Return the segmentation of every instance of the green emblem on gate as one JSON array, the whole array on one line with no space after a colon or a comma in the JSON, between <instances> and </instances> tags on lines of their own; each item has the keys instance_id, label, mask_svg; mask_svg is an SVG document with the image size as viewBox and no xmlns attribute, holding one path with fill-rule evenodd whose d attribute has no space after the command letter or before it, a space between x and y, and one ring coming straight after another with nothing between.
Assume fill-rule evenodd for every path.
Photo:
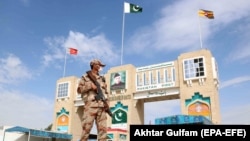
<instances>
[{"instance_id":1,"label":"green emblem on gate","mask_svg":"<svg viewBox=\"0 0 250 141\"><path fill-rule=\"evenodd\" d=\"M113 114L112 120L112 124L116 124L127 123L127 116L128 106L123 106L123 105L120 101L114 106L116 107L112 107L111 110Z\"/></svg>"}]
</instances>

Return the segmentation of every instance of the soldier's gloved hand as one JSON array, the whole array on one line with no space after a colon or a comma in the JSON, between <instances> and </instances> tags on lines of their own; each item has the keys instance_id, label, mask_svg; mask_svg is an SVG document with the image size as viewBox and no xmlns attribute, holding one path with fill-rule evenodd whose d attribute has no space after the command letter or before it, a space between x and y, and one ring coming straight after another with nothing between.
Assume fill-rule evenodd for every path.
<instances>
[{"instance_id":1,"label":"soldier's gloved hand","mask_svg":"<svg viewBox=\"0 0 250 141\"><path fill-rule=\"evenodd\" d=\"M93 83L91 83L91 86L93 90L97 90L97 86Z\"/></svg>"}]
</instances>

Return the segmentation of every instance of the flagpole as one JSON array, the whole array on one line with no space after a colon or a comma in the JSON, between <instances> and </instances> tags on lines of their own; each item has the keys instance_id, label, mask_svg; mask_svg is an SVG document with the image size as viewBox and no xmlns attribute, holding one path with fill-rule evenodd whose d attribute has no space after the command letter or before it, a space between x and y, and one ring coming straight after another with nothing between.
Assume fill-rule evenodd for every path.
<instances>
[{"instance_id":1,"label":"flagpole","mask_svg":"<svg viewBox=\"0 0 250 141\"><path fill-rule=\"evenodd\" d=\"M200 17L198 17L199 30L200 40L200 47L203 48L202 41L201 27L200 21Z\"/></svg>"},{"instance_id":2,"label":"flagpole","mask_svg":"<svg viewBox=\"0 0 250 141\"><path fill-rule=\"evenodd\" d=\"M65 51L64 64L63 78L65 76L66 64L66 60L67 52L67 48Z\"/></svg>"},{"instance_id":3,"label":"flagpole","mask_svg":"<svg viewBox=\"0 0 250 141\"><path fill-rule=\"evenodd\" d=\"M121 54L121 66L123 62L123 48L124 44L123 46L124 42L123 44L124 40L124 27L125 15L125 11L123 11L123 16L122 29L122 41Z\"/></svg>"}]
</instances>

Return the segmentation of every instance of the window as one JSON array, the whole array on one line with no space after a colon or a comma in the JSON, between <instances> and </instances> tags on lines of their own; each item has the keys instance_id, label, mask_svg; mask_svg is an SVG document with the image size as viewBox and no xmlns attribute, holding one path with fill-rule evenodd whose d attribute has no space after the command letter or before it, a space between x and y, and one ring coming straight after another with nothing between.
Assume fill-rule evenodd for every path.
<instances>
[{"instance_id":1,"label":"window","mask_svg":"<svg viewBox=\"0 0 250 141\"><path fill-rule=\"evenodd\" d=\"M172 68L172 81L175 81L175 68Z\"/></svg>"},{"instance_id":2,"label":"window","mask_svg":"<svg viewBox=\"0 0 250 141\"><path fill-rule=\"evenodd\" d=\"M150 72L150 84L153 84L153 74L154 73Z\"/></svg>"},{"instance_id":3,"label":"window","mask_svg":"<svg viewBox=\"0 0 250 141\"><path fill-rule=\"evenodd\" d=\"M143 79L144 85L147 85L146 78L146 73L144 71L143 75Z\"/></svg>"},{"instance_id":4,"label":"window","mask_svg":"<svg viewBox=\"0 0 250 141\"><path fill-rule=\"evenodd\" d=\"M137 86L142 86L142 82L141 73L138 73L136 77L137 77Z\"/></svg>"},{"instance_id":5,"label":"window","mask_svg":"<svg viewBox=\"0 0 250 141\"><path fill-rule=\"evenodd\" d=\"M162 83L161 82L160 71L157 71L157 76L158 84Z\"/></svg>"},{"instance_id":6,"label":"window","mask_svg":"<svg viewBox=\"0 0 250 141\"><path fill-rule=\"evenodd\" d=\"M165 70L165 82L168 82L168 72L169 71Z\"/></svg>"},{"instance_id":7,"label":"window","mask_svg":"<svg viewBox=\"0 0 250 141\"><path fill-rule=\"evenodd\" d=\"M156 70L153 70L151 74L151 81L152 83L150 84L156 84L157 83L156 78Z\"/></svg>"},{"instance_id":8,"label":"window","mask_svg":"<svg viewBox=\"0 0 250 141\"><path fill-rule=\"evenodd\" d=\"M68 95L69 91L69 84L67 81L66 83L62 83L58 84L58 90L57 97L60 98L64 98L70 96Z\"/></svg>"},{"instance_id":9,"label":"window","mask_svg":"<svg viewBox=\"0 0 250 141\"><path fill-rule=\"evenodd\" d=\"M205 67L204 62L205 64L204 57L198 57L200 58L196 58L188 59L183 61L184 71L184 79L186 80L193 79L204 78L205 76Z\"/></svg>"}]
</instances>

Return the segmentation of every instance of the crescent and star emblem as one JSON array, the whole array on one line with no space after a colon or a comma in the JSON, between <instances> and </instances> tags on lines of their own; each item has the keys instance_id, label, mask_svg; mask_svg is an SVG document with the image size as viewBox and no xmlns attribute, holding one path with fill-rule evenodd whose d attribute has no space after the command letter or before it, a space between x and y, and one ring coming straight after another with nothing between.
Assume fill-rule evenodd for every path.
<instances>
[{"instance_id":1,"label":"crescent and star emblem","mask_svg":"<svg viewBox=\"0 0 250 141\"><path fill-rule=\"evenodd\" d=\"M121 111L120 113L115 114L115 120L117 121L121 121L123 120L117 117L117 114L120 118L122 115Z\"/></svg>"},{"instance_id":2,"label":"crescent and star emblem","mask_svg":"<svg viewBox=\"0 0 250 141\"><path fill-rule=\"evenodd\" d=\"M141 9L137 6L134 6L132 7L133 11L139 11Z\"/></svg>"}]
</instances>

